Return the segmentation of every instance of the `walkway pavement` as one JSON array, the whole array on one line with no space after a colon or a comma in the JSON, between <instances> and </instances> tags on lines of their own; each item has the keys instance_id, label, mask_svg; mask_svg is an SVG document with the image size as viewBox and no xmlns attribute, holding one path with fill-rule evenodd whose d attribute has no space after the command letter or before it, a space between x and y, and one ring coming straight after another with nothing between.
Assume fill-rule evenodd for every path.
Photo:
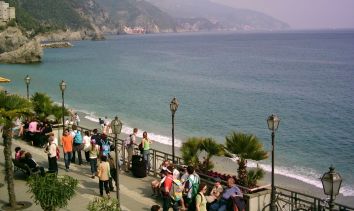
<instances>
[{"instance_id":1,"label":"walkway pavement","mask_svg":"<svg viewBox=\"0 0 354 211\"><path fill-rule=\"evenodd\" d=\"M119 176L120 182L120 192L121 206L123 210L130 211L150 210L151 206L154 204L162 204L158 201L151 197L150 183L154 178L152 177L136 178L130 173L126 173L122 171ZM79 180L79 186L75 195L69 202L67 207L59 210L76 210L74 211L87 210L88 203L96 197L99 197L98 178L91 179L90 174L90 165L83 165L71 164L69 173L65 171L62 155L58 162L59 170L59 175L69 175ZM32 206L24 210L33 211L41 210L40 206L35 204L31 198L31 194L28 193L28 189L24 175L20 172L15 174L15 183L16 201L27 201L32 203ZM34 158L39 165L44 166L46 170L48 167L47 155L45 154L43 149L31 146L27 142L20 140L13 140L13 153L16 146L20 146L23 150L31 152ZM2 138L0 138L1 142L0 149L0 183L6 184L0 188L0 209L6 203L8 203L8 195L6 182L4 180L4 156L3 151L4 147L2 143ZM116 191L111 192L111 197L116 197Z\"/></svg>"}]
</instances>

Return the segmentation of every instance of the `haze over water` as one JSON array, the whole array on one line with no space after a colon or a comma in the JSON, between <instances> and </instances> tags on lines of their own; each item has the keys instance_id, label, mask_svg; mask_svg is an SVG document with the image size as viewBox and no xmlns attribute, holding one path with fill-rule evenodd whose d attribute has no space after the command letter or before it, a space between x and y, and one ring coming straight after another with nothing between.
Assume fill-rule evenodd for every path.
<instances>
[{"instance_id":1,"label":"haze over water","mask_svg":"<svg viewBox=\"0 0 354 211\"><path fill-rule=\"evenodd\" d=\"M266 118L273 113L277 114L281 120L276 136L276 169L278 173L297 178L314 185L321 186L319 179L332 163L344 179L342 189L343 195L354 195L354 31L302 31L278 33L225 33L169 34L111 37L104 41L95 42L87 41L74 42L75 47L68 49L46 49L42 63L33 65L1 65L0 70L2 76L11 78L13 82L4 86L12 92L25 94L25 85L23 79L27 73L33 78L30 87L31 93L37 91L46 93L56 101L62 101L58 83L64 78L68 85L64 95L66 104L78 110L85 111L95 118L107 115L111 118L117 114L127 126L126 132L130 132L131 126L147 130L153 139L170 145L171 115L168 104L175 95L180 102L176 117L175 133L180 142L191 136L213 137L224 144L224 137L233 131L240 131L256 134L269 152L271 148L270 132L267 127ZM270 158L262 162L269 171Z\"/></svg>"}]
</instances>

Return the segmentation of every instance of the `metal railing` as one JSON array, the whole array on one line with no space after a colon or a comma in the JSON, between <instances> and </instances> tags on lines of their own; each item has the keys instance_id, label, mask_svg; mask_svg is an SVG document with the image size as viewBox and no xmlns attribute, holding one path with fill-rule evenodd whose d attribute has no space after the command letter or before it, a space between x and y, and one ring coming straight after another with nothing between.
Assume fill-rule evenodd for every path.
<instances>
[{"instance_id":1,"label":"metal railing","mask_svg":"<svg viewBox=\"0 0 354 211\"><path fill-rule=\"evenodd\" d=\"M312 196L307 194L301 193L284 188L280 187L276 187L276 201L278 209L286 211L302 210L311 211L320 211L329 210L329 206L326 200ZM154 149L150 149L150 165L151 167L149 172L151 176L157 177L160 170L160 167L164 160L172 160L172 154L171 154ZM121 160L123 157L123 163L128 161L127 160L126 154L124 146L124 140L119 138L117 140L117 152L119 153ZM211 187L215 184L213 178L207 175L200 173L201 180L206 183ZM335 203L334 210L345 211L354 211L354 208L341 204ZM247 192L251 192L269 188L269 186L264 186L254 190L244 187L238 186L243 190ZM184 164L182 157L175 156L176 165L180 166ZM138 144L134 146L134 154L139 154ZM78 125L78 129L91 131L91 129L85 128ZM111 140L114 140L114 136L108 135ZM224 180L223 185L227 184Z\"/></svg>"}]
</instances>

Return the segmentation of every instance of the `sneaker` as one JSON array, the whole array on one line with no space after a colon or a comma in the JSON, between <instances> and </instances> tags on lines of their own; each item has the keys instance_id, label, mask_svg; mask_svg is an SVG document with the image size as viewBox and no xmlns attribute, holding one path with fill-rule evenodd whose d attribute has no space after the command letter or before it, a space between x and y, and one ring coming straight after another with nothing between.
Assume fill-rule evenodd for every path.
<instances>
[{"instance_id":1,"label":"sneaker","mask_svg":"<svg viewBox=\"0 0 354 211\"><path fill-rule=\"evenodd\" d=\"M93 175L90 177L93 179L96 177Z\"/></svg>"}]
</instances>

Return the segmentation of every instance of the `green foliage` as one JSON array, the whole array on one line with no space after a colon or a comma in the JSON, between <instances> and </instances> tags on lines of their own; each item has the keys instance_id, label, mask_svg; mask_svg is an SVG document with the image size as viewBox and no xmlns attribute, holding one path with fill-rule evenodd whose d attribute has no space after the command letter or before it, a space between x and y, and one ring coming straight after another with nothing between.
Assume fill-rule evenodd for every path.
<instances>
[{"instance_id":1,"label":"green foliage","mask_svg":"<svg viewBox=\"0 0 354 211\"><path fill-rule=\"evenodd\" d=\"M77 30L81 28L91 28L90 22L81 17L79 13L75 9L72 5L72 1L68 0L63 0L59 1L55 0L45 0L41 1L35 0L6 0L10 5L16 7L16 20L20 27L24 29L24 31L31 31L32 35L35 35L39 33L49 32L55 30L65 30L69 28L72 29Z\"/></svg>"},{"instance_id":2,"label":"green foliage","mask_svg":"<svg viewBox=\"0 0 354 211\"><path fill-rule=\"evenodd\" d=\"M3 91L0 91L0 123L5 121L6 120L12 120L24 114L28 114L31 112L32 104L26 99L18 95L7 94Z\"/></svg>"},{"instance_id":3,"label":"green foliage","mask_svg":"<svg viewBox=\"0 0 354 211\"><path fill-rule=\"evenodd\" d=\"M248 171L247 180L248 187L253 188L251 187L256 187L257 183L257 181L263 178L265 174L265 171L261 168L257 167L256 169L252 169Z\"/></svg>"},{"instance_id":4,"label":"green foliage","mask_svg":"<svg viewBox=\"0 0 354 211\"><path fill-rule=\"evenodd\" d=\"M57 121L59 122L62 116L62 107L53 103L53 102L49 96L43 93L36 92L31 98L34 108L34 110L39 120L43 121L50 115L54 115ZM65 107L64 110L64 115L68 115L68 111Z\"/></svg>"},{"instance_id":5,"label":"green foliage","mask_svg":"<svg viewBox=\"0 0 354 211\"><path fill-rule=\"evenodd\" d=\"M92 201L89 204L87 208L90 211L120 211L119 202L118 203L117 199L111 199L104 197L102 198L96 198Z\"/></svg>"},{"instance_id":6,"label":"green foliage","mask_svg":"<svg viewBox=\"0 0 354 211\"><path fill-rule=\"evenodd\" d=\"M33 194L31 197L38 206L39 203L43 210L49 211L53 211L57 208L63 208L67 206L69 200L73 197L75 193L75 189L77 188L78 184L78 180L75 179L67 175L57 177L56 174L47 174L43 177L39 176L31 176L27 182L27 184L29 187L29 192Z\"/></svg>"},{"instance_id":7,"label":"green foliage","mask_svg":"<svg viewBox=\"0 0 354 211\"><path fill-rule=\"evenodd\" d=\"M226 149L230 152L238 156L239 160L238 161L239 165L238 172L239 185L248 186L247 159L249 159L258 161L268 158L267 152L263 150L263 146L260 141L255 135L251 134L247 134L239 132L234 132L226 137Z\"/></svg>"},{"instance_id":8,"label":"green foliage","mask_svg":"<svg viewBox=\"0 0 354 211\"><path fill-rule=\"evenodd\" d=\"M222 155L223 153L223 149L222 145L216 143L216 141L211 138L196 137L192 137L182 144L181 150L182 156L186 164L194 166L197 169L203 172L210 170L214 167L213 163L211 161L212 156L217 155ZM202 163L199 160L199 156L203 151L207 154Z\"/></svg>"}]
</instances>

